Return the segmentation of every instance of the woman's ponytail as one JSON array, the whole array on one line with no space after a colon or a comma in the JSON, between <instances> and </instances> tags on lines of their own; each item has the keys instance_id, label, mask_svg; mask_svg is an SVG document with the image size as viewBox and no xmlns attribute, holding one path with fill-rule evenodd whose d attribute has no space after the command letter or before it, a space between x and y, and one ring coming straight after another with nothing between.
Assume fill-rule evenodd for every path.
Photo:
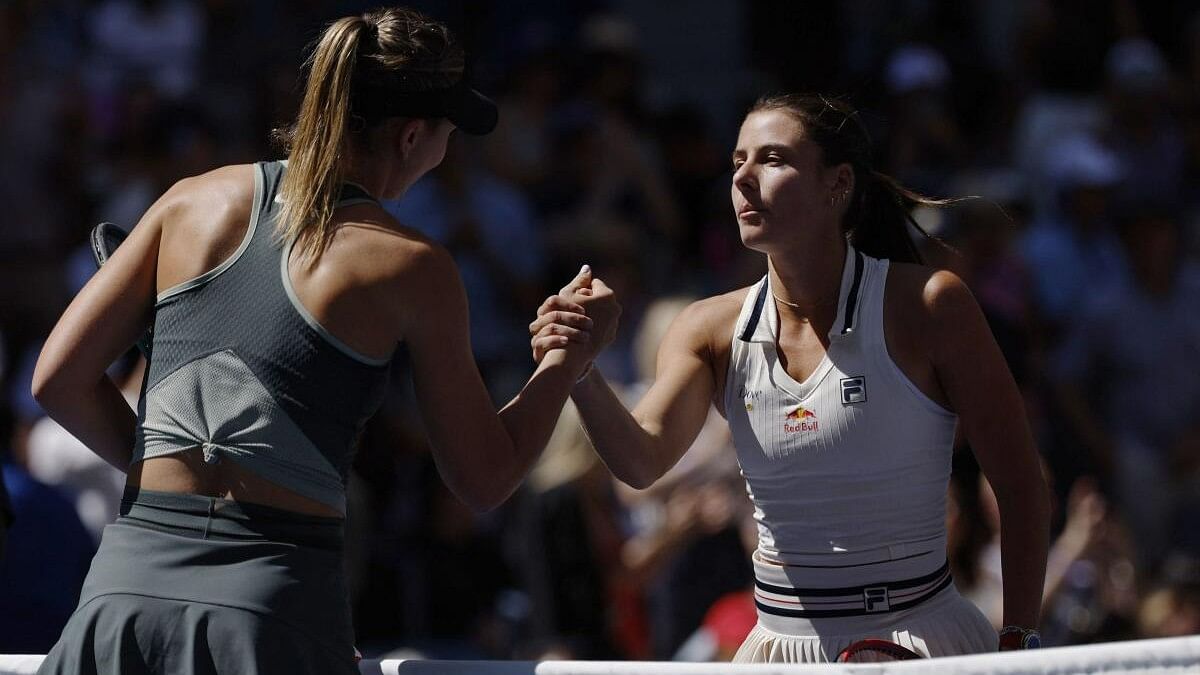
<instances>
[{"instance_id":1,"label":"woman's ponytail","mask_svg":"<svg viewBox=\"0 0 1200 675\"><path fill-rule=\"evenodd\" d=\"M892 177L867 167L856 168L856 177L863 184L856 187L856 200L847 212L844 225L849 241L855 248L872 257L900 262L923 263L920 252L909 230L910 226L926 238L933 239L913 218L913 210L919 206L940 207L958 201L954 199L936 199L924 196L905 187Z\"/></svg>"},{"instance_id":2,"label":"woman's ponytail","mask_svg":"<svg viewBox=\"0 0 1200 675\"><path fill-rule=\"evenodd\" d=\"M326 30L308 62L310 71L300 111L288 138L289 162L280 190L283 201L276 232L283 241L296 239L303 259L314 260L325 250L332 234L331 220L344 177L343 155L350 126L352 86L361 39L368 31L367 21L357 16L341 18Z\"/></svg>"}]
</instances>

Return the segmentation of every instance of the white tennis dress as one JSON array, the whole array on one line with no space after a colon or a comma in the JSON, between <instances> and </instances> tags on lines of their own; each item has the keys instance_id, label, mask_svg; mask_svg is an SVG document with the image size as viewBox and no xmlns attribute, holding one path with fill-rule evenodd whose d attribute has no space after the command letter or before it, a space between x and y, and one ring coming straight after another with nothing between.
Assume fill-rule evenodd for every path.
<instances>
[{"instance_id":1,"label":"white tennis dress","mask_svg":"<svg viewBox=\"0 0 1200 675\"><path fill-rule=\"evenodd\" d=\"M945 503L957 417L924 395L897 367L886 350L883 328L883 301L889 261L867 257L848 246L836 317L825 358L805 382L794 381L777 358L779 317L767 276L749 291L735 328L724 405L759 530L759 545L753 556L758 623L737 654L735 661L804 662L831 661L850 642L869 637L888 639L928 656L995 651L998 637L983 615L955 591L946 561Z\"/></svg>"}]
</instances>

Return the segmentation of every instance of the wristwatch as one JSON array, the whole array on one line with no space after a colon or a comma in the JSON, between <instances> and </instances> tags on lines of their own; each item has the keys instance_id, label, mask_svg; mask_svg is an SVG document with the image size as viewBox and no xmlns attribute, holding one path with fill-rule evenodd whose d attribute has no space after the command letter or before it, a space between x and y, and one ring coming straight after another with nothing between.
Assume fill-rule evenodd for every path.
<instances>
[{"instance_id":1,"label":"wristwatch","mask_svg":"<svg viewBox=\"0 0 1200 675\"><path fill-rule=\"evenodd\" d=\"M1042 647L1038 630L1009 625L1002 628L999 633L999 651L1035 649Z\"/></svg>"}]
</instances>

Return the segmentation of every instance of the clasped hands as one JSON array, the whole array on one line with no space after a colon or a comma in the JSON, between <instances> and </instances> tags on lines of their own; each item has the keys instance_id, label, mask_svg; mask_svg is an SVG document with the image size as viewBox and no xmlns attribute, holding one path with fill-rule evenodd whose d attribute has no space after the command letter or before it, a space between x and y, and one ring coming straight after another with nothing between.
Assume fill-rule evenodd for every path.
<instances>
[{"instance_id":1,"label":"clasped hands","mask_svg":"<svg viewBox=\"0 0 1200 675\"><path fill-rule=\"evenodd\" d=\"M584 265L574 279L554 295L549 296L538 309L536 318L529 326L534 361L539 363L548 352L557 349L577 350L586 357L584 372L598 354L615 339L621 308L613 291L599 278L594 277L589 266Z\"/></svg>"}]
</instances>

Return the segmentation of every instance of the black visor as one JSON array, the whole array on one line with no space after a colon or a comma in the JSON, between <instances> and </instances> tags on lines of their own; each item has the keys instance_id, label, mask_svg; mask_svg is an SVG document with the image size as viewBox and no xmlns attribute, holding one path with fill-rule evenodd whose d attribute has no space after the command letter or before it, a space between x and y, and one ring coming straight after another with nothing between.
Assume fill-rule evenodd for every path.
<instances>
[{"instance_id":1,"label":"black visor","mask_svg":"<svg viewBox=\"0 0 1200 675\"><path fill-rule=\"evenodd\" d=\"M451 87L417 92L398 92L381 88L367 87L360 89L355 98L354 112L371 121L397 116L424 118L446 118L464 132L473 135L483 135L493 131L498 121L497 106L492 100L461 81Z\"/></svg>"}]
</instances>

